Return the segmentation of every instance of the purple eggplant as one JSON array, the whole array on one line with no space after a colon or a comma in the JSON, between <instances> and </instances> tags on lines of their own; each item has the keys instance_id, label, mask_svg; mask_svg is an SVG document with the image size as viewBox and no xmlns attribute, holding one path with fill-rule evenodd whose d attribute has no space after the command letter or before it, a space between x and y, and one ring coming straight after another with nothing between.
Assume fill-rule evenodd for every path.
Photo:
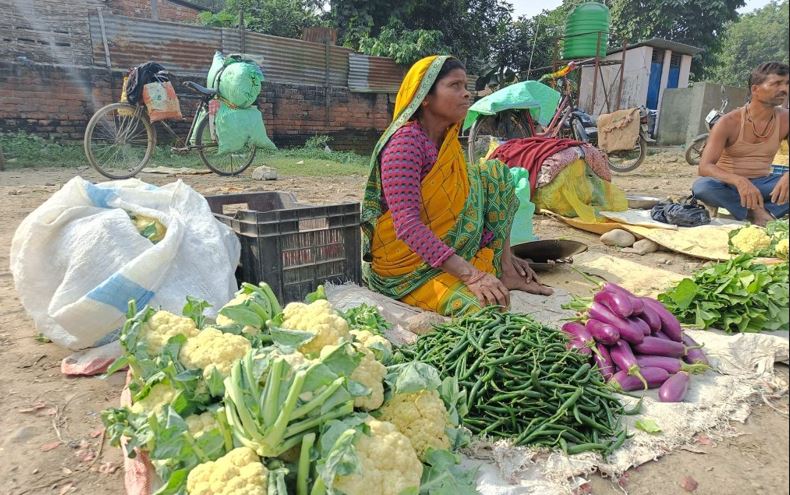
<instances>
[{"instance_id":1,"label":"purple eggplant","mask_svg":"<svg viewBox=\"0 0 790 495\"><path fill-rule=\"evenodd\" d=\"M574 348L581 353L585 355L590 355L595 347L596 343L589 331L581 323L575 322L567 322L562 327L563 332L567 333L571 338L567 348Z\"/></svg>"},{"instance_id":2,"label":"purple eggplant","mask_svg":"<svg viewBox=\"0 0 790 495\"><path fill-rule=\"evenodd\" d=\"M641 381L638 377L630 375L622 370L615 373L608 383L618 390L623 391L633 391L645 388L656 388L661 386L670 376L668 372L662 368L650 367L640 369L645 381Z\"/></svg>"},{"instance_id":3,"label":"purple eggplant","mask_svg":"<svg viewBox=\"0 0 790 495\"><path fill-rule=\"evenodd\" d=\"M632 293L626 289L616 284L612 283L605 283L603 286L603 290L606 290L614 292L618 292L625 297L630 301L632 310L631 315L636 316L642 313L644 304L640 298Z\"/></svg>"},{"instance_id":4,"label":"purple eggplant","mask_svg":"<svg viewBox=\"0 0 790 495\"><path fill-rule=\"evenodd\" d=\"M614 345L620 337L619 331L614 326L594 319L587 320L586 328L587 330L597 342L608 345Z\"/></svg>"},{"instance_id":5,"label":"purple eggplant","mask_svg":"<svg viewBox=\"0 0 790 495\"><path fill-rule=\"evenodd\" d=\"M702 346L700 345L689 336L684 333L682 336L682 343L687 346L686 350L686 354L683 359L686 362L690 364L703 364L709 366L711 366L705 354L702 350Z\"/></svg>"},{"instance_id":6,"label":"purple eggplant","mask_svg":"<svg viewBox=\"0 0 790 495\"><path fill-rule=\"evenodd\" d=\"M711 367L703 363L693 364L689 364L677 358L665 356L656 356L636 355L637 363L641 369L647 367L658 367L664 369L672 375L681 371L693 374L703 373Z\"/></svg>"},{"instance_id":7,"label":"purple eggplant","mask_svg":"<svg viewBox=\"0 0 790 495\"><path fill-rule=\"evenodd\" d=\"M593 302L588 311L588 316L593 319L612 325L618 330L620 337L630 343L638 343L642 342L644 335L642 327L636 327L626 320L618 317L600 303Z\"/></svg>"},{"instance_id":8,"label":"purple eggplant","mask_svg":"<svg viewBox=\"0 0 790 495\"><path fill-rule=\"evenodd\" d=\"M652 331L650 326L645 320L640 317L633 316L625 320L630 324L641 331L643 336L647 336L651 335Z\"/></svg>"},{"instance_id":9,"label":"purple eggplant","mask_svg":"<svg viewBox=\"0 0 790 495\"><path fill-rule=\"evenodd\" d=\"M683 371L679 371L678 373L672 375L660 386L658 394L660 402L682 402L688 390L690 379L689 374Z\"/></svg>"},{"instance_id":10,"label":"purple eggplant","mask_svg":"<svg viewBox=\"0 0 790 495\"><path fill-rule=\"evenodd\" d=\"M654 333L653 336L663 339L668 340L672 340L665 334L661 331L659 330Z\"/></svg>"},{"instance_id":11,"label":"purple eggplant","mask_svg":"<svg viewBox=\"0 0 790 495\"><path fill-rule=\"evenodd\" d=\"M612 360L609 352L606 346L601 344L596 345L598 351L593 358L601 374L606 381L610 380L616 371L615 366Z\"/></svg>"},{"instance_id":12,"label":"purple eggplant","mask_svg":"<svg viewBox=\"0 0 790 495\"><path fill-rule=\"evenodd\" d=\"M682 340L682 328L676 317L671 313L657 300L649 298L642 298L643 303L657 314L661 321L662 326L661 331L665 334L672 340L679 342Z\"/></svg>"},{"instance_id":13,"label":"purple eggplant","mask_svg":"<svg viewBox=\"0 0 790 495\"><path fill-rule=\"evenodd\" d=\"M647 390L648 384L640 371L640 368L632 351L631 348L627 342L621 339L615 345L610 348L610 356L615 365L622 371L629 375L637 377Z\"/></svg>"},{"instance_id":14,"label":"purple eggplant","mask_svg":"<svg viewBox=\"0 0 790 495\"><path fill-rule=\"evenodd\" d=\"M658 314L649 306L645 304L642 314L638 317L646 322L649 326L652 334L661 330L662 326L661 320Z\"/></svg>"},{"instance_id":15,"label":"purple eggplant","mask_svg":"<svg viewBox=\"0 0 790 495\"><path fill-rule=\"evenodd\" d=\"M627 318L633 314L633 307L629 296L616 289L608 290L605 288L594 295L593 300L604 306L617 316L621 318Z\"/></svg>"},{"instance_id":16,"label":"purple eggplant","mask_svg":"<svg viewBox=\"0 0 790 495\"><path fill-rule=\"evenodd\" d=\"M643 342L634 346L634 350L638 353L647 356L665 356L677 358L683 357L686 353L686 346L680 343L652 336L649 336L644 338Z\"/></svg>"}]
</instances>

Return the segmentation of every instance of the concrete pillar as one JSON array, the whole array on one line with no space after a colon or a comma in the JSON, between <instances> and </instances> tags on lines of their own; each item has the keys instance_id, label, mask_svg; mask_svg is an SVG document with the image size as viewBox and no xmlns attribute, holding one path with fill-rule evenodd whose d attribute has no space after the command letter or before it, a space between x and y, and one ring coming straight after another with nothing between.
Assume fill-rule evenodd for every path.
<instances>
[{"instance_id":1,"label":"concrete pillar","mask_svg":"<svg viewBox=\"0 0 790 495\"><path fill-rule=\"evenodd\" d=\"M680 67L678 84L678 88L684 88L688 87L692 57L689 55L684 54L681 58L681 63Z\"/></svg>"}]
</instances>

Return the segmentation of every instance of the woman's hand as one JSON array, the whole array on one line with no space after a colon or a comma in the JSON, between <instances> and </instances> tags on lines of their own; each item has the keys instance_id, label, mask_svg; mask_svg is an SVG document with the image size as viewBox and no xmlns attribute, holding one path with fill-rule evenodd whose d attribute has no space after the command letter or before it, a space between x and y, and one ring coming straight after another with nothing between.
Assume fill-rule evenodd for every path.
<instances>
[{"instance_id":1,"label":"woman's hand","mask_svg":"<svg viewBox=\"0 0 790 495\"><path fill-rule=\"evenodd\" d=\"M517 273L522 277L528 282L534 281L538 281L536 273L529 264L529 260L525 260L517 257L518 256L511 256L512 263Z\"/></svg>"},{"instance_id":2,"label":"woman's hand","mask_svg":"<svg viewBox=\"0 0 790 495\"><path fill-rule=\"evenodd\" d=\"M483 306L498 305L504 307L509 307L510 301L509 291L501 281L492 274L482 271L478 271L464 280L462 280Z\"/></svg>"}]
</instances>

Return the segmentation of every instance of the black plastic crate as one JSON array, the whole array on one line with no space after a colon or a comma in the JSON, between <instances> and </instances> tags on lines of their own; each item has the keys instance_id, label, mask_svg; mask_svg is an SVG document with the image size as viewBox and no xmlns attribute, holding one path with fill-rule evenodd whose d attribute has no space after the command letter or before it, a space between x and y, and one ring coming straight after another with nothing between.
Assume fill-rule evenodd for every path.
<instances>
[{"instance_id":1,"label":"black plastic crate","mask_svg":"<svg viewBox=\"0 0 790 495\"><path fill-rule=\"evenodd\" d=\"M349 281L361 283L361 250L360 207L357 202L323 206L313 206L297 202L293 194L280 192L259 192L205 197L216 218L233 229L241 241L241 259L236 275L238 281L257 284L262 280L270 285L281 302L301 301L320 284L326 282L341 283Z\"/></svg>"}]
</instances>

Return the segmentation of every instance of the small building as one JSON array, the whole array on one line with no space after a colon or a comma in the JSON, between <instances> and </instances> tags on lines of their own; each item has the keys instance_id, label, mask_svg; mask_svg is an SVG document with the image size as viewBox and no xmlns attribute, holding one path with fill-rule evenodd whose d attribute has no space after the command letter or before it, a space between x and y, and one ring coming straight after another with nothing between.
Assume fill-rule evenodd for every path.
<instances>
[{"instance_id":1,"label":"small building","mask_svg":"<svg viewBox=\"0 0 790 495\"><path fill-rule=\"evenodd\" d=\"M686 88L688 84L692 57L703 49L659 38L654 38L627 47L624 55L622 48L609 50L605 60L599 68L600 72L597 82L594 84L595 67L591 65L582 67L581 80L579 90L579 106L584 110L594 115L611 112L617 109L630 108L644 106L652 110L660 109L664 90L668 88ZM621 74L623 70L619 106L617 100Z\"/></svg>"}]
</instances>

